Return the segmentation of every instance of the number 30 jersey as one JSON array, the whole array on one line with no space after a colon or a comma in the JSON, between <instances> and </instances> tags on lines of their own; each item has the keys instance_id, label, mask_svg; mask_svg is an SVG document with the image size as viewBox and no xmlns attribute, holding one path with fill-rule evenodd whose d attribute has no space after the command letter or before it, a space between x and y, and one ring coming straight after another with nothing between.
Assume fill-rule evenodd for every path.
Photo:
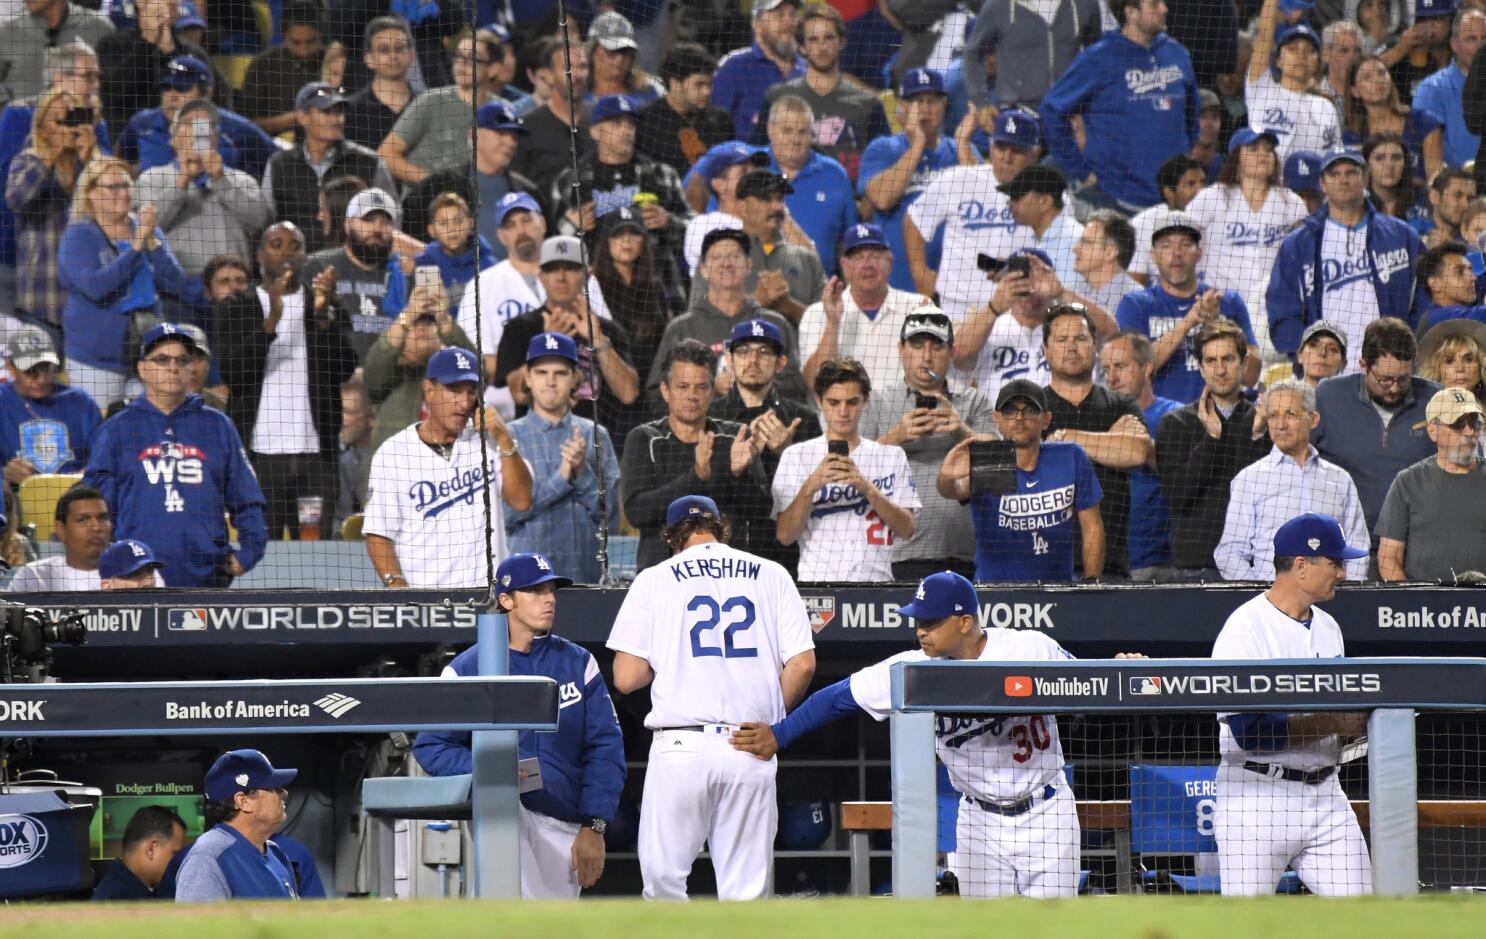
<instances>
[{"instance_id":1,"label":"number 30 jersey","mask_svg":"<svg viewBox=\"0 0 1486 939\"><path fill-rule=\"evenodd\" d=\"M986 801L1007 802L1020 800L1039 791L1049 783L1060 783L1064 760L1054 715L989 715L935 714L936 755L945 766L954 788L963 794ZM1054 639L1040 633L994 628L985 630L986 642L978 661L1025 661L1073 659ZM898 662L918 662L930 660L923 651L906 651L854 673L849 680L850 693L860 708L879 721L891 713L891 667Z\"/></svg>"},{"instance_id":2,"label":"number 30 jersey","mask_svg":"<svg viewBox=\"0 0 1486 939\"><path fill-rule=\"evenodd\" d=\"M652 689L652 708L644 723L652 729L703 724L776 723L786 714L779 678L786 661L813 648L812 632L804 602L783 566L716 542L692 547L641 572L628 590L606 646L644 659L655 673Z\"/></svg>"}]
</instances>

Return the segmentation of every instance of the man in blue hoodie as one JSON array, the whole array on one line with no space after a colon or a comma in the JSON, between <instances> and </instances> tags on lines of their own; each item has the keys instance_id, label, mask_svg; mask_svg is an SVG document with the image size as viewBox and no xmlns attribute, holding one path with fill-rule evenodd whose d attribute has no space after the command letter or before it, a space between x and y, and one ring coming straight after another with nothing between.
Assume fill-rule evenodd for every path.
<instances>
[{"instance_id":1,"label":"man in blue hoodie","mask_svg":"<svg viewBox=\"0 0 1486 939\"><path fill-rule=\"evenodd\" d=\"M94 436L84 481L102 492L115 521L114 535L118 539L134 538L154 547L164 565L162 574L170 587L225 587L260 561L266 548L265 498L245 453L240 436L227 415L205 406L203 397L186 391L194 339L174 323L162 323L144 334L137 368L145 391L101 427ZM230 514L240 538L236 551L229 542L225 514Z\"/></svg>"},{"instance_id":2,"label":"man in blue hoodie","mask_svg":"<svg viewBox=\"0 0 1486 939\"><path fill-rule=\"evenodd\" d=\"M497 567L498 603L507 616L509 629L509 671L510 675L551 677L559 686L559 725L556 734L520 733L518 746L521 760L537 759L539 786L529 789L523 784L520 809L522 897L539 899L576 899L581 889L593 886L604 871L604 831L616 813L626 774L622 736L605 681L592 654L566 639L552 635L557 589L571 585L571 579L557 575L542 554L513 554ZM422 732L415 739L414 756L430 775L447 776L472 772L471 735L467 732ZM478 676L477 646L457 655L443 671L443 677ZM522 768L523 783L532 777Z\"/></svg>"},{"instance_id":3,"label":"man in blue hoodie","mask_svg":"<svg viewBox=\"0 0 1486 939\"><path fill-rule=\"evenodd\" d=\"M1049 151L1068 177L1083 184L1079 197L1098 207L1118 208L1130 214L1161 201L1155 178L1162 163L1171 156L1188 151L1197 140L1200 103L1190 53L1165 33L1167 10L1166 0L1110 0L1110 7L1121 27L1080 53L1043 99L1042 114ZM1083 118L1086 142L1084 150L1078 149L1071 122L1075 115Z\"/></svg>"},{"instance_id":4,"label":"man in blue hoodie","mask_svg":"<svg viewBox=\"0 0 1486 939\"><path fill-rule=\"evenodd\" d=\"M1322 318L1335 322L1347 332L1345 347L1351 350L1343 374L1357 373L1364 329L1381 316L1394 316L1411 322L1415 288L1414 264L1425 248L1419 235L1403 221L1376 211L1366 197L1368 182L1366 164L1359 151L1334 150L1325 155L1321 167L1321 187L1326 199L1322 207L1282 241L1265 295L1271 340L1278 352L1296 355L1305 326Z\"/></svg>"}]
</instances>

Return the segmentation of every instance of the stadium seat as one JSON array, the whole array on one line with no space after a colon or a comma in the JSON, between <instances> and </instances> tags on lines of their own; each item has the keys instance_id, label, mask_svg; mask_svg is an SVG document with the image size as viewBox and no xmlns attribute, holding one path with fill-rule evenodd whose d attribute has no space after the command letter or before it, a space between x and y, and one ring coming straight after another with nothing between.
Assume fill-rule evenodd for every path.
<instances>
[{"instance_id":1,"label":"stadium seat","mask_svg":"<svg viewBox=\"0 0 1486 939\"><path fill-rule=\"evenodd\" d=\"M20 525L34 525L37 539L44 541L52 538L52 523L57 502L63 494L82 479L82 473L69 474L36 474L24 481L19 489Z\"/></svg>"},{"instance_id":2,"label":"stadium seat","mask_svg":"<svg viewBox=\"0 0 1486 939\"><path fill-rule=\"evenodd\" d=\"M236 91L241 91L245 80L247 71L252 62L254 57L250 55L217 55L212 57L212 64Z\"/></svg>"}]
</instances>

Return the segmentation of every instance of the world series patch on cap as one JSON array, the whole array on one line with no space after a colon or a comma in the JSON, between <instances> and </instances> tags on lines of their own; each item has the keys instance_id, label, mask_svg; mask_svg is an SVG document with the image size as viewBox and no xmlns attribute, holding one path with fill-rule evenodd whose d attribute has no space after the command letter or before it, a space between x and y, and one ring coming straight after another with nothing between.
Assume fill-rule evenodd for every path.
<instances>
[{"instance_id":1,"label":"world series patch on cap","mask_svg":"<svg viewBox=\"0 0 1486 939\"><path fill-rule=\"evenodd\" d=\"M219 757L208 771L205 778L205 796L211 801L225 801L239 792L262 789L279 789L285 787L297 777L297 769L289 768L276 769L262 752L255 749L238 749L226 753Z\"/></svg>"}]
</instances>

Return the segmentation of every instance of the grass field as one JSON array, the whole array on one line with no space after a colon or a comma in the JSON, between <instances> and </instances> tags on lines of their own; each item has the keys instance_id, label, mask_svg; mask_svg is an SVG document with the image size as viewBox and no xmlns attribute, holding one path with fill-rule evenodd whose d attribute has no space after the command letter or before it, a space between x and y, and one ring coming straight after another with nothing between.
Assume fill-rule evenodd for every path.
<instances>
[{"instance_id":1,"label":"grass field","mask_svg":"<svg viewBox=\"0 0 1486 939\"><path fill-rule=\"evenodd\" d=\"M1250 901L1170 897L1092 898L1061 902L999 901L786 900L747 904L657 905L631 900L593 901L573 904L350 901L293 905L248 904L210 907L169 907L153 904L97 906L67 905L0 907L0 936L28 939L71 939L94 934L116 939L437 939L454 936L586 939L812 939L823 936L869 939L963 939L1092 937L1099 939L1228 939L1232 937L1347 939L1364 936L1441 939L1486 936L1486 899L1442 895L1402 900L1377 899L1330 901L1313 898L1268 898Z\"/></svg>"}]
</instances>

